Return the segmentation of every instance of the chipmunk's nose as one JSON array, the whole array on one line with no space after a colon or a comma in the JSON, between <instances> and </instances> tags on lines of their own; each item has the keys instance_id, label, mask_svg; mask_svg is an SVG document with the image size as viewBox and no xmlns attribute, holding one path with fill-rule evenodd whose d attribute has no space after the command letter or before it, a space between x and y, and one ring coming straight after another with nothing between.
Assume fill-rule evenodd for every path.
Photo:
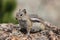
<instances>
[{"instance_id":1,"label":"chipmunk's nose","mask_svg":"<svg viewBox=\"0 0 60 40\"><path fill-rule=\"evenodd\" d=\"M16 19L17 21L17 18Z\"/></svg>"},{"instance_id":2,"label":"chipmunk's nose","mask_svg":"<svg viewBox=\"0 0 60 40\"><path fill-rule=\"evenodd\" d=\"M19 15L22 16L22 15L23 14Z\"/></svg>"}]
</instances>

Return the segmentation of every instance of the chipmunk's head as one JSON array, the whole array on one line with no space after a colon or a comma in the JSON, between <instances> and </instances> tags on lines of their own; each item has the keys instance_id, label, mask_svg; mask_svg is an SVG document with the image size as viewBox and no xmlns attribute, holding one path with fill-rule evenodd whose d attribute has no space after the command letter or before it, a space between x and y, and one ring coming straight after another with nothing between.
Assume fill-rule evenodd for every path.
<instances>
[{"instance_id":1,"label":"chipmunk's head","mask_svg":"<svg viewBox=\"0 0 60 40\"><path fill-rule=\"evenodd\" d=\"M26 9L22 9L24 10L19 9L19 11L16 15L16 19L18 20L22 19L22 17L26 16Z\"/></svg>"}]
</instances>

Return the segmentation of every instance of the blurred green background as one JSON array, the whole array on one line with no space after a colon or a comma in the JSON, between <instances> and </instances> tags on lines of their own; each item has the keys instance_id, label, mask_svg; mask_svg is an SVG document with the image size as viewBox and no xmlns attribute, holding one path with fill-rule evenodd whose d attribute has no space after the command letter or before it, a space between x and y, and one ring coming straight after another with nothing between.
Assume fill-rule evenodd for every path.
<instances>
[{"instance_id":1,"label":"blurred green background","mask_svg":"<svg viewBox=\"0 0 60 40\"><path fill-rule=\"evenodd\" d=\"M22 8L20 9L26 9L29 15L30 14L36 14L40 16L38 17L40 17L46 21L47 21L57 26L60 26L60 0L0 0L0 23L18 23L15 18L15 16L18 11L18 9Z\"/></svg>"},{"instance_id":2,"label":"blurred green background","mask_svg":"<svg viewBox=\"0 0 60 40\"><path fill-rule=\"evenodd\" d=\"M18 22L14 19L13 19L12 15L14 10L16 7L16 0L0 0L0 23L16 23Z\"/></svg>"}]
</instances>

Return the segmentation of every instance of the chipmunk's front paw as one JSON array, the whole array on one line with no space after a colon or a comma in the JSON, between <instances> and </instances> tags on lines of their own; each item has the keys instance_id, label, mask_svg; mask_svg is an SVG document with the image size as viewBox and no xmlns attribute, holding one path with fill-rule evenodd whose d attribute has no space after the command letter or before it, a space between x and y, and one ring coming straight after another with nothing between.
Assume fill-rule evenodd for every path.
<instances>
[{"instance_id":1,"label":"chipmunk's front paw","mask_svg":"<svg viewBox=\"0 0 60 40\"><path fill-rule=\"evenodd\" d=\"M28 39L32 39L29 33L28 32L27 37Z\"/></svg>"},{"instance_id":2,"label":"chipmunk's front paw","mask_svg":"<svg viewBox=\"0 0 60 40\"><path fill-rule=\"evenodd\" d=\"M29 35L26 37L31 40L32 40L32 37Z\"/></svg>"}]
</instances>

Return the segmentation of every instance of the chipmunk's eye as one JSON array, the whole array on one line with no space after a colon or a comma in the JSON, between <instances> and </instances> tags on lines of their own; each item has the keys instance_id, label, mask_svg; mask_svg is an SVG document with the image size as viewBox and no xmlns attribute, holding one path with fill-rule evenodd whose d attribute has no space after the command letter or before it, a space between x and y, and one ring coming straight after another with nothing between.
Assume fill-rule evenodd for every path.
<instances>
[{"instance_id":1,"label":"chipmunk's eye","mask_svg":"<svg viewBox=\"0 0 60 40\"><path fill-rule=\"evenodd\" d=\"M22 16L22 15L23 14L19 15Z\"/></svg>"}]
</instances>

